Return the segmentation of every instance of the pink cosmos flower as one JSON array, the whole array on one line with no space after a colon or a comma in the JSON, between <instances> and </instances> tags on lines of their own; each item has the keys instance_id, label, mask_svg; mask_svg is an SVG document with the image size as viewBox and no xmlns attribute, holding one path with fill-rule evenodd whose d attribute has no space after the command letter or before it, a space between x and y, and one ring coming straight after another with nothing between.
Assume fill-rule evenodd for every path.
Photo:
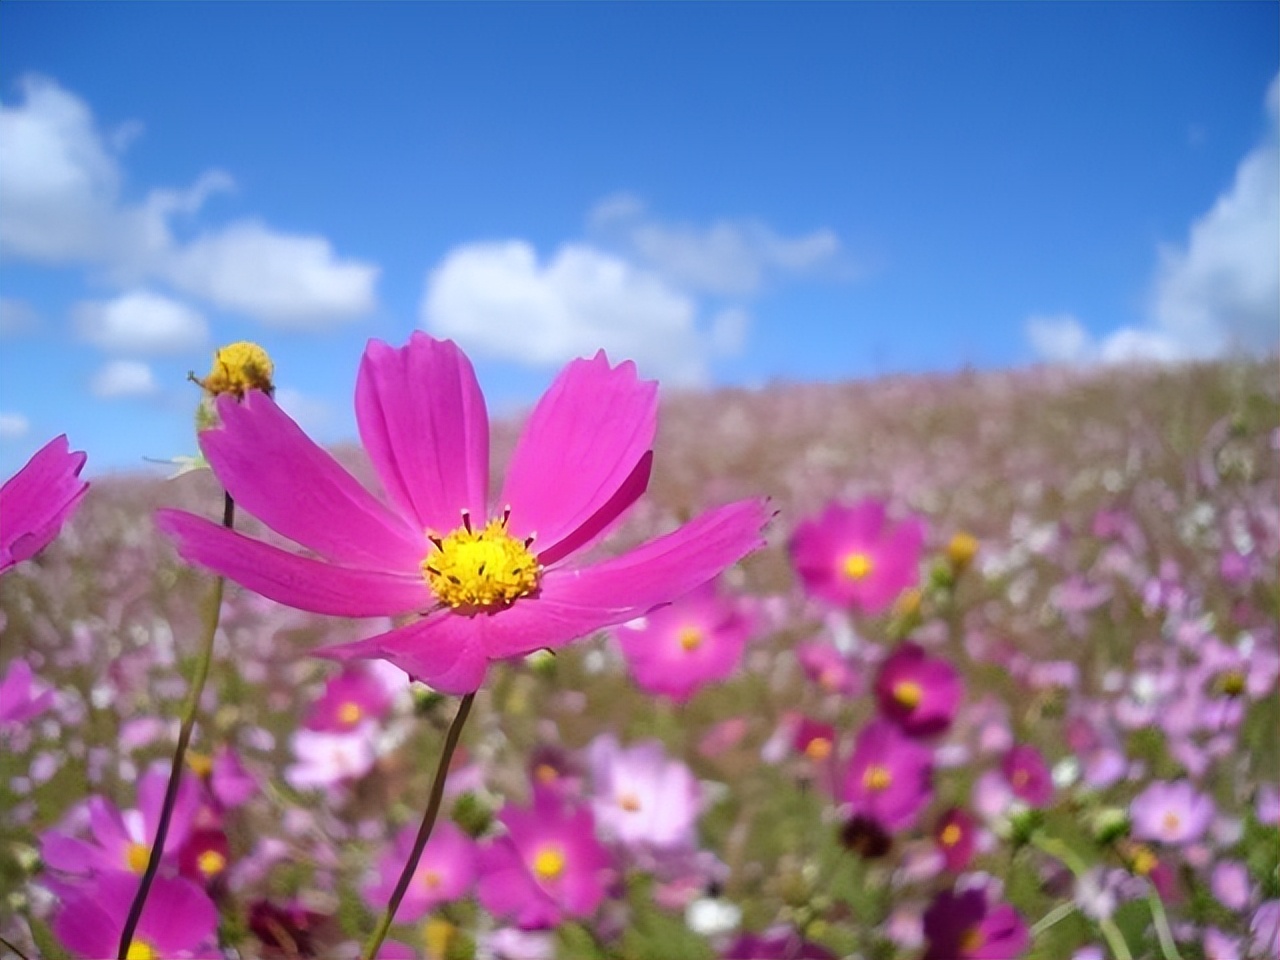
<instances>
[{"instance_id":1,"label":"pink cosmos flower","mask_svg":"<svg viewBox=\"0 0 1280 960\"><path fill-rule=\"evenodd\" d=\"M507 804L497 816L508 832L480 850L478 896L485 908L499 917L512 918L521 929L542 929L556 926L565 919L591 917L604 898L610 863L608 851L595 839L593 817L588 809L569 807L547 792L536 793L532 809Z\"/></svg>"},{"instance_id":2,"label":"pink cosmos flower","mask_svg":"<svg viewBox=\"0 0 1280 960\"><path fill-rule=\"evenodd\" d=\"M929 946L922 960L1009 960L1022 956L1030 945L1030 936L1027 926L1011 905L1005 904L989 905L984 890L971 889L960 893L945 891L936 896L924 915L924 931Z\"/></svg>"},{"instance_id":3,"label":"pink cosmos flower","mask_svg":"<svg viewBox=\"0 0 1280 960\"><path fill-rule=\"evenodd\" d=\"M54 539L76 508L88 487L88 482L78 479L86 460L84 452L70 452L67 436L60 435L47 443L14 475L0 487L0 575L18 563L35 555Z\"/></svg>"},{"instance_id":4,"label":"pink cosmos flower","mask_svg":"<svg viewBox=\"0 0 1280 960\"><path fill-rule=\"evenodd\" d=\"M0 682L0 726L7 723L20 724L32 719L51 707L55 692L35 679L29 664L21 657L11 662Z\"/></svg>"},{"instance_id":5,"label":"pink cosmos flower","mask_svg":"<svg viewBox=\"0 0 1280 960\"><path fill-rule=\"evenodd\" d=\"M1133 824L1133 835L1138 838L1172 844L1187 844L1199 840L1209 828L1216 811L1212 798L1198 791L1187 780L1173 782L1157 781L1150 784L1134 798L1130 806L1130 813Z\"/></svg>"},{"instance_id":6,"label":"pink cosmos flower","mask_svg":"<svg viewBox=\"0 0 1280 960\"><path fill-rule=\"evenodd\" d=\"M696 845L696 822L701 810L701 787L688 766L668 757L660 740L645 741L623 749L612 734L603 734L594 739L587 750L593 779L592 808L603 835L630 848L652 849L691 848Z\"/></svg>"},{"instance_id":7,"label":"pink cosmos flower","mask_svg":"<svg viewBox=\"0 0 1280 960\"><path fill-rule=\"evenodd\" d=\"M1040 751L1029 745L1018 745L1011 748L1003 758L1001 768L1013 794L1032 808L1041 808L1047 806L1053 798L1053 783L1051 773Z\"/></svg>"},{"instance_id":8,"label":"pink cosmos flower","mask_svg":"<svg viewBox=\"0 0 1280 960\"><path fill-rule=\"evenodd\" d=\"M875 683L875 690L881 713L901 726L911 736L926 736L941 733L951 725L963 693L963 684L955 668L946 660L926 655L919 645L905 642L882 664Z\"/></svg>"},{"instance_id":9,"label":"pink cosmos flower","mask_svg":"<svg viewBox=\"0 0 1280 960\"><path fill-rule=\"evenodd\" d=\"M603 353L568 364L533 410L511 458L498 500L490 502L488 417L472 365L456 345L416 331L402 349L370 340L359 369L355 401L358 430L391 506L374 497L260 391L217 399L221 426L201 433L201 447L215 474L235 501L270 527L315 555L301 556L180 511L159 511L156 523L175 541L182 558L216 571L271 599L303 610L345 617L411 617L386 633L319 651L335 659L384 658L445 693L468 693L480 687L491 661L520 657L634 619L706 582L761 545L767 510L762 500L741 501L707 512L679 529L615 558L583 567L570 559L607 534L648 486L656 424L656 383L639 380L632 362L611 366Z\"/></svg>"},{"instance_id":10,"label":"pink cosmos flower","mask_svg":"<svg viewBox=\"0 0 1280 960\"><path fill-rule=\"evenodd\" d=\"M816 684L823 692L851 696L858 691L860 677L848 658L827 641L816 640L802 644L797 648L796 656L808 680Z\"/></svg>"},{"instance_id":11,"label":"pink cosmos flower","mask_svg":"<svg viewBox=\"0 0 1280 960\"><path fill-rule=\"evenodd\" d=\"M806 521L796 529L789 546L792 562L807 593L834 606L849 607L862 613L875 614L886 611L903 591L916 584L925 531L923 522L915 517L894 526L887 524L885 502L870 498L851 507L833 502L818 518Z\"/></svg>"},{"instance_id":12,"label":"pink cosmos flower","mask_svg":"<svg viewBox=\"0 0 1280 960\"><path fill-rule=\"evenodd\" d=\"M473 841L451 822L443 821L436 825L424 850L412 881L396 914L398 922L412 922L421 918L435 905L462 898L470 891L476 876L476 847ZM417 828L411 824L399 832L393 845L379 860L376 880L365 887L364 894L371 906L384 908L389 901L415 841Z\"/></svg>"},{"instance_id":13,"label":"pink cosmos flower","mask_svg":"<svg viewBox=\"0 0 1280 960\"><path fill-rule=\"evenodd\" d=\"M935 826L933 835L938 848L941 853L947 870L956 873L965 870L971 862L976 852L978 826L974 818L963 809L954 807L944 813Z\"/></svg>"},{"instance_id":14,"label":"pink cosmos flower","mask_svg":"<svg viewBox=\"0 0 1280 960\"><path fill-rule=\"evenodd\" d=\"M57 829L48 830L41 836L41 856L48 866L69 875L89 875L123 871L141 875L146 868L158 826L168 781L168 772L162 763L147 769L138 786L138 808L122 811L104 796L91 796L86 803L92 840L81 840ZM200 806L199 792L192 778L184 775L180 782L171 820L162 863L174 863L178 852L187 841Z\"/></svg>"},{"instance_id":15,"label":"pink cosmos flower","mask_svg":"<svg viewBox=\"0 0 1280 960\"><path fill-rule=\"evenodd\" d=\"M367 719L381 721L390 708L393 698L390 690L363 666L353 664L345 667L341 673L328 681L322 694L309 708L304 725L311 730L335 732L350 732Z\"/></svg>"},{"instance_id":16,"label":"pink cosmos flower","mask_svg":"<svg viewBox=\"0 0 1280 960\"><path fill-rule=\"evenodd\" d=\"M872 820L891 833L906 829L914 824L920 812L932 796L933 753L928 747L905 736L897 726L886 720L877 719L866 726L858 736L843 788L843 800L849 803L854 814Z\"/></svg>"},{"instance_id":17,"label":"pink cosmos flower","mask_svg":"<svg viewBox=\"0 0 1280 960\"><path fill-rule=\"evenodd\" d=\"M727 679L740 665L746 643L754 627L753 620L743 612L741 604L718 594L715 582L709 582L670 604L615 629L614 634L634 680L643 691L667 696L677 701L684 701L705 685Z\"/></svg>"},{"instance_id":18,"label":"pink cosmos flower","mask_svg":"<svg viewBox=\"0 0 1280 960\"><path fill-rule=\"evenodd\" d=\"M184 958L216 958L222 955L217 948L215 937L218 915L216 907L198 886L184 878L159 876L154 881L133 938L129 957ZM116 956L125 921L137 891L139 877L119 872L100 875L81 885L59 885L58 892L62 901L53 921L53 931L70 952L87 960Z\"/></svg>"}]
</instances>

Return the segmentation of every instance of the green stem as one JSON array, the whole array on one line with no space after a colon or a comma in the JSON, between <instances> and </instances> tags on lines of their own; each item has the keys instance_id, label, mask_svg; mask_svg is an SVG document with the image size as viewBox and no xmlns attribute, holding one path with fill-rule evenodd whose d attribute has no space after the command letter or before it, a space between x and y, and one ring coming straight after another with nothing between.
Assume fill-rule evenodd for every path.
<instances>
[{"instance_id":1,"label":"green stem","mask_svg":"<svg viewBox=\"0 0 1280 960\"><path fill-rule=\"evenodd\" d=\"M1065 843L1040 831L1036 831L1030 838L1030 843L1042 851L1060 860L1078 880L1088 871L1088 867L1076 852ZM1121 931L1111 918L1104 916L1097 918L1098 925L1116 960L1134 960Z\"/></svg>"},{"instance_id":2,"label":"green stem","mask_svg":"<svg viewBox=\"0 0 1280 960\"><path fill-rule=\"evenodd\" d=\"M427 807L412 850L406 862L390 900L376 927L366 943L362 956L364 960L373 960L386 937L397 910L412 880L423 852L432 832L442 801L446 776L464 725L476 696L473 691L463 697L448 732L435 774Z\"/></svg>"},{"instance_id":3,"label":"green stem","mask_svg":"<svg viewBox=\"0 0 1280 960\"><path fill-rule=\"evenodd\" d=\"M1076 910L1076 905L1071 901L1060 904L1033 925L1030 932L1033 939L1039 937L1046 931L1071 914Z\"/></svg>"},{"instance_id":4,"label":"green stem","mask_svg":"<svg viewBox=\"0 0 1280 960\"><path fill-rule=\"evenodd\" d=\"M1166 960L1181 960L1160 894L1154 884L1150 884L1148 895L1148 900L1162 953Z\"/></svg>"},{"instance_id":5,"label":"green stem","mask_svg":"<svg viewBox=\"0 0 1280 960\"><path fill-rule=\"evenodd\" d=\"M126 960L151 887L161 862L184 766L186 753L193 731L199 705L211 665L214 641L220 617L225 579L220 576L215 579L205 616L205 630L191 687L183 706L180 730L155 838L152 844L146 869L129 911L120 939L117 960ZM234 526L235 504L229 493L224 495L223 527L230 529Z\"/></svg>"}]
</instances>

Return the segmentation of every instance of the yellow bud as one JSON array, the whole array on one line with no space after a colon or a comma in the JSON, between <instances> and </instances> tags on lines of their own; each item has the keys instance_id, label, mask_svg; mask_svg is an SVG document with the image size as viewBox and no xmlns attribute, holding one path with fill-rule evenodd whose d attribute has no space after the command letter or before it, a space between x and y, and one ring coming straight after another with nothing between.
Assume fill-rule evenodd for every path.
<instances>
[{"instance_id":1,"label":"yellow bud","mask_svg":"<svg viewBox=\"0 0 1280 960\"><path fill-rule=\"evenodd\" d=\"M216 352L210 374L204 379L195 381L212 396L229 393L241 399L249 389L259 389L270 395L274 392L273 376L274 368L271 359L261 346L247 341L240 341L221 348Z\"/></svg>"},{"instance_id":2,"label":"yellow bud","mask_svg":"<svg viewBox=\"0 0 1280 960\"><path fill-rule=\"evenodd\" d=\"M953 568L958 572L965 570L979 551L979 541L969 533L961 531L955 534L948 543L946 550L947 557Z\"/></svg>"}]
</instances>

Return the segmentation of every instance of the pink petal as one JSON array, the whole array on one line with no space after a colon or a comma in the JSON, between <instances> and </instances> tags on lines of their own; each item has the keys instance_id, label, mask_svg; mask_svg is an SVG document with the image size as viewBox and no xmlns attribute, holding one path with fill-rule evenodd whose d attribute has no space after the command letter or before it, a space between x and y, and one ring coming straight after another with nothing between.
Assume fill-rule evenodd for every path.
<instances>
[{"instance_id":1,"label":"pink petal","mask_svg":"<svg viewBox=\"0 0 1280 960\"><path fill-rule=\"evenodd\" d=\"M483 644L482 633L473 626L475 620L488 620L483 614L473 619L442 610L407 625L363 640L324 647L314 651L314 655L341 661L376 658L385 659L402 669L412 677L446 694L459 695L477 690L483 682L489 663Z\"/></svg>"},{"instance_id":2,"label":"pink petal","mask_svg":"<svg viewBox=\"0 0 1280 960\"><path fill-rule=\"evenodd\" d=\"M346 471L330 454L316 444L266 394L251 390L242 403L226 394L217 403L223 426L201 433L201 446L216 476L240 506L282 535L336 563L382 570L415 570L428 549L425 536L414 524L390 511Z\"/></svg>"},{"instance_id":3,"label":"pink petal","mask_svg":"<svg viewBox=\"0 0 1280 960\"><path fill-rule=\"evenodd\" d=\"M612 501L619 512L631 503L616 503L616 494L635 478L638 465L652 447L656 430L657 383L638 380L634 364L629 361L611 369L603 350L590 360L574 360L564 369L538 403L525 426L509 465L500 504L512 508L509 530L520 539L536 532L538 553L545 554L585 525L606 528L617 516L601 510Z\"/></svg>"},{"instance_id":4,"label":"pink petal","mask_svg":"<svg viewBox=\"0 0 1280 960\"><path fill-rule=\"evenodd\" d=\"M182 511L162 510L155 514L156 525L175 542L182 559L221 574L264 596L291 607L316 613L352 617L394 616L427 609L435 602L422 576L394 574L376 570L353 569L301 557Z\"/></svg>"},{"instance_id":5,"label":"pink petal","mask_svg":"<svg viewBox=\"0 0 1280 960\"><path fill-rule=\"evenodd\" d=\"M407 515L416 517L420 528L444 535L459 525L461 510L469 510L475 519L487 516L489 437L485 403L470 362L453 341L440 341L416 330L405 347L396 349L378 340L370 340L360 366L356 390L356 414L362 441L389 496Z\"/></svg>"},{"instance_id":6,"label":"pink petal","mask_svg":"<svg viewBox=\"0 0 1280 960\"><path fill-rule=\"evenodd\" d=\"M0 572L36 554L52 541L75 509L88 487L88 483L78 478L86 460L84 452L71 453L66 435L60 435L47 443L14 475L0 487Z\"/></svg>"}]
</instances>

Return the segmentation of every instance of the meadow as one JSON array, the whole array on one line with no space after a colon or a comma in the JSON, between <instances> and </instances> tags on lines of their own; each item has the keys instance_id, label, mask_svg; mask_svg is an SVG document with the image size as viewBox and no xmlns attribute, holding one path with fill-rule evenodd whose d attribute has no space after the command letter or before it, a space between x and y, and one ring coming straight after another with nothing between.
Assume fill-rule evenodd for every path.
<instances>
[{"instance_id":1,"label":"meadow","mask_svg":"<svg viewBox=\"0 0 1280 960\"><path fill-rule=\"evenodd\" d=\"M489 671L449 772L440 826L379 956L424 958L803 958L1277 958L1280 920L1280 383L1274 362L1239 361L1165 367L1049 368L662 395L650 488L600 550L616 554L730 500L768 496L767 542L692 601L693 633L676 608ZM228 583L162 879L180 877L194 927L217 915L199 943L129 956L356 957L383 907L424 807L457 701L378 663L336 664L308 652L386 630L383 623L301 613ZM137 886L215 578L182 562L151 520L161 506L221 517L223 492L207 469L164 480L144 475L100 477L54 543L0 578L0 738L0 954L55 958L85 955L61 935L112 829L126 838L116 868ZM870 503L884 508L885 567L907 552L891 597L825 594L797 565L797 543ZM530 853L520 837L554 821L564 833L554 855ZM492 473L501 478L520 424L495 424ZM375 475L358 447L334 455L372 488ZM242 511L236 529L284 543ZM918 528L919 550L890 543ZM645 666L646 649L672 652Z\"/></svg>"}]
</instances>

